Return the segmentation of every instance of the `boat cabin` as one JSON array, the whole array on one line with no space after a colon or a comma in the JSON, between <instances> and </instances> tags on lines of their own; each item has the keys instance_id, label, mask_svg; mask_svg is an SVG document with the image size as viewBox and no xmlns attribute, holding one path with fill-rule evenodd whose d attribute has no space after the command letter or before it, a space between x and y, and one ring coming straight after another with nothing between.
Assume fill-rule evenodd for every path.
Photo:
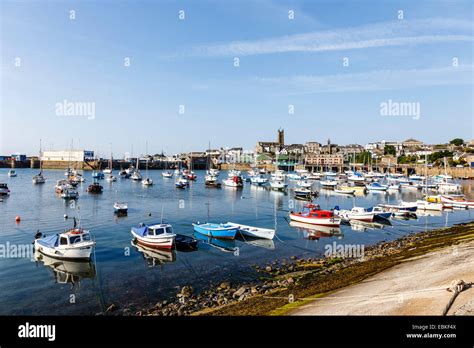
<instances>
[{"instance_id":1,"label":"boat cabin","mask_svg":"<svg viewBox=\"0 0 474 348\"><path fill-rule=\"evenodd\" d=\"M304 209L301 215L313 218L332 218L334 215L332 211L325 210L321 210L319 205L315 204L308 204Z\"/></svg>"},{"instance_id":2,"label":"boat cabin","mask_svg":"<svg viewBox=\"0 0 474 348\"><path fill-rule=\"evenodd\" d=\"M143 226L140 227L145 227L146 231L145 235L152 236L159 236L163 234L171 234L173 233L172 226L169 224L155 224L157 225Z\"/></svg>"},{"instance_id":3,"label":"boat cabin","mask_svg":"<svg viewBox=\"0 0 474 348\"><path fill-rule=\"evenodd\" d=\"M86 241L90 241L91 239L89 232L79 229L74 229L59 235L59 245L71 245L82 242Z\"/></svg>"}]
</instances>

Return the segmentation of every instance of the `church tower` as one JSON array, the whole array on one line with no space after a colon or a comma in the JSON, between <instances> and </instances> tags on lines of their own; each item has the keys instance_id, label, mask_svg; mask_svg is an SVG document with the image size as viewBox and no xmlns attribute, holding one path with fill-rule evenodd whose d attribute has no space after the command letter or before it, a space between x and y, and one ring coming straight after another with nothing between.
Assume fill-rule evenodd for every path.
<instances>
[{"instance_id":1,"label":"church tower","mask_svg":"<svg viewBox=\"0 0 474 348\"><path fill-rule=\"evenodd\" d=\"M278 129L278 137L277 141L281 149L284 145L284 129L280 129L282 128Z\"/></svg>"}]
</instances>

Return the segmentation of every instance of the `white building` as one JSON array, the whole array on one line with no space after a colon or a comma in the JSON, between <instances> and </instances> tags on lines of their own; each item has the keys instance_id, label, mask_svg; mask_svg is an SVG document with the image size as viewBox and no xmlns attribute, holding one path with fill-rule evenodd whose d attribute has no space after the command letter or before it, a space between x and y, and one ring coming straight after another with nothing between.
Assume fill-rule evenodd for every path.
<instances>
[{"instance_id":1,"label":"white building","mask_svg":"<svg viewBox=\"0 0 474 348\"><path fill-rule=\"evenodd\" d=\"M86 160L90 160L94 159L94 152L85 150L69 150L63 151L59 150L59 151L53 150L55 151L43 151L42 153L41 160L44 162L50 161L61 162L82 162Z\"/></svg>"}]
</instances>

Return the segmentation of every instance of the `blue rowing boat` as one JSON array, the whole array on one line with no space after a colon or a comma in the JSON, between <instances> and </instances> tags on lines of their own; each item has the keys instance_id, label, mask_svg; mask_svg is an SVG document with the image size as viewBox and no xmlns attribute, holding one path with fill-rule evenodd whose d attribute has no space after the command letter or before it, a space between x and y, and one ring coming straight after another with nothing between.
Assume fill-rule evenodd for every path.
<instances>
[{"instance_id":1,"label":"blue rowing boat","mask_svg":"<svg viewBox=\"0 0 474 348\"><path fill-rule=\"evenodd\" d=\"M228 224L206 223L202 223L196 222L198 223L193 223L194 231L209 237L215 238L226 239L235 239L236 234L238 231L239 227L234 225Z\"/></svg>"}]
</instances>

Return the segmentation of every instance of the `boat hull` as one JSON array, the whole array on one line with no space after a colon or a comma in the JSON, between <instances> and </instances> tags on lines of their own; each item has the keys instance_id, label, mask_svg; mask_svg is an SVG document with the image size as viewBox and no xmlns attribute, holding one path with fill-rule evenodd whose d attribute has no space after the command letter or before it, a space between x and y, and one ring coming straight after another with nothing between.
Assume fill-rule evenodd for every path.
<instances>
[{"instance_id":1,"label":"boat hull","mask_svg":"<svg viewBox=\"0 0 474 348\"><path fill-rule=\"evenodd\" d=\"M206 236L213 238L224 239L235 239L236 234L238 230L238 227L226 228L208 228L208 227L196 224L193 224L194 228L194 231Z\"/></svg>"},{"instance_id":2,"label":"boat hull","mask_svg":"<svg viewBox=\"0 0 474 348\"><path fill-rule=\"evenodd\" d=\"M297 222L300 222L313 225L325 226L330 227L336 227L340 226L341 220L342 219L338 217L324 218L313 218L307 217L297 214L291 214L290 212L290 219Z\"/></svg>"},{"instance_id":3,"label":"boat hull","mask_svg":"<svg viewBox=\"0 0 474 348\"><path fill-rule=\"evenodd\" d=\"M35 250L41 253L46 255L57 259L80 260L89 260L93 249L93 243L79 247L75 247L73 248L69 247L65 248L50 247L43 245L36 239L35 244Z\"/></svg>"},{"instance_id":4,"label":"boat hull","mask_svg":"<svg viewBox=\"0 0 474 348\"><path fill-rule=\"evenodd\" d=\"M174 245L175 235L165 236L157 238L147 237L140 236L140 235L135 232L132 227L131 233L135 238L138 244L140 244L150 248L165 249L172 249L173 245Z\"/></svg>"}]
</instances>

